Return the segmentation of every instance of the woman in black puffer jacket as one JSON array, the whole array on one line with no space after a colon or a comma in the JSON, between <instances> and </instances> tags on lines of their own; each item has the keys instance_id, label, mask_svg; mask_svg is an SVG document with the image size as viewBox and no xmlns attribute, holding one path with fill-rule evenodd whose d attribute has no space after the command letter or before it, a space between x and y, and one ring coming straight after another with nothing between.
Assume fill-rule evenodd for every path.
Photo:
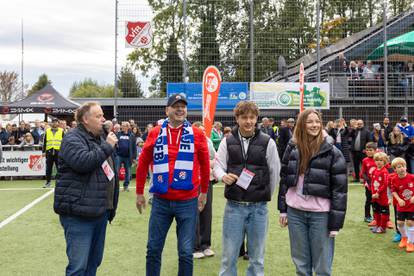
<instances>
[{"instance_id":1,"label":"woman in black puffer jacket","mask_svg":"<svg viewBox=\"0 0 414 276\"><path fill-rule=\"evenodd\" d=\"M288 225L290 241L291 256L296 268L297 275L313 275L312 270L318 275L331 275L331 270L334 252L334 238L343 226L344 222L347 204L347 172L345 159L340 150L333 146L334 140L323 132L321 115L315 110L309 109L300 114L293 136L283 156L282 163L280 187L278 199L278 208L281 214L279 221L282 226Z\"/></svg>"}]
</instances>

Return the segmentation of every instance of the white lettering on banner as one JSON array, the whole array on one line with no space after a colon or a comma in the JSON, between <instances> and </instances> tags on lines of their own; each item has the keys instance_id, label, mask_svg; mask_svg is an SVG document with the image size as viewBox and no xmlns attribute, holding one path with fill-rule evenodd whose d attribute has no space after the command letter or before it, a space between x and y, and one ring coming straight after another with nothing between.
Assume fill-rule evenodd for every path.
<instances>
[{"instance_id":1,"label":"white lettering on banner","mask_svg":"<svg viewBox=\"0 0 414 276\"><path fill-rule=\"evenodd\" d=\"M42 155L42 151L3 151L3 157L0 164L0 176L41 176L45 175L45 159Z\"/></svg>"},{"instance_id":2,"label":"white lettering on banner","mask_svg":"<svg viewBox=\"0 0 414 276\"><path fill-rule=\"evenodd\" d=\"M209 113L212 98L211 94L207 94L206 99L205 107L204 109L204 113L206 117L204 118L206 119L210 121L211 121L210 112Z\"/></svg>"}]
</instances>

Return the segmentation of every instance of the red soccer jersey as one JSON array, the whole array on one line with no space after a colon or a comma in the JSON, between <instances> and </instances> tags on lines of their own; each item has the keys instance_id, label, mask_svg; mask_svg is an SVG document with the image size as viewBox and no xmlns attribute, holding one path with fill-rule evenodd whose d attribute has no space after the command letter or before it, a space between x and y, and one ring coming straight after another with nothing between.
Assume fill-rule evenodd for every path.
<instances>
[{"instance_id":1,"label":"red soccer jersey","mask_svg":"<svg viewBox=\"0 0 414 276\"><path fill-rule=\"evenodd\" d=\"M401 207L397 202L397 211L402 212L414 212L414 204L411 203L410 200L414 195L414 175L406 173L408 174L403 178L398 177L398 174L397 176L392 178L392 185L391 190L392 192L396 192L401 199L405 201L405 206Z\"/></svg>"},{"instance_id":2,"label":"red soccer jersey","mask_svg":"<svg viewBox=\"0 0 414 276\"><path fill-rule=\"evenodd\" d=\"M362 162L362 167L360 173L360 178L364 179L364 185L369 188L371 181L372 176L372 172L376 169L376 165L374 159L371 157L365 157Z\"/></svg>"},{"instance_id":3,"label":"red soccer jersey","mask_svg":"<svg viewBox=\"0 0 414 276\"><path fill-rule=\"evenodd\" d=\"M194 187L191 191L173 189L169 188L166 194L158 195L162 198L170 200L187 200L198 196L200 189L202 193L207 193L209 182L210 165L207 141L205 136L201 129L192 126L194 134L194 163L192 181ZM153 150L156 140L158 137L161 127L157 126L149 133L140 156L137 168L136 185L136 194L143 194L144 188L149 166L153 163ZM175 162L178 154L181 130L181 128L175 128L175 129L168 127L168 131L169 137L168 141L169 175L169 182L171 185L173 177Z\"/></svg>"},{"instance_id":4,"label":"red soccer jersey","mask_svg":"<svg viewBox=\"0 0 414 276\"><path fill-rule=\"evenodd\" d=\"M387 188L388 186L388 175L389 175L387 170L384 166L381 170L377 168L373 171L372 176L371 190L372 194L373 195L377 193L379 194L379 198L372 198L372 202L377 202L381 205L383 206L387 206L388 204Z\"/></svg>"},{"instance_id":5,"label":"red soccer jersey","mask_svg":"<svg viewBox=\"0 0 414 276\"><path fill-rule=\"evenodd\" d=\"M393 182L395 177L398 177L397 173L393 172L391 173L389 173L388 180L388 187L392 193L392 188ZM393 201L392 205L393 203L394 209L396 205L397 206L398 203L396 199L392 196Z\"/></svg>"}]
</instances>

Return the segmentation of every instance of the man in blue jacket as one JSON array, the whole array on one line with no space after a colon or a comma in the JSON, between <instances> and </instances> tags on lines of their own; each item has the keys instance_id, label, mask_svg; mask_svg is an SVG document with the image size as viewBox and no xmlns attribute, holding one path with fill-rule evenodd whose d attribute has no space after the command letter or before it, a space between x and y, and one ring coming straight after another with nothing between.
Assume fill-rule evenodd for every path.
<instances>
[{"instance_id":1,"label":"man in blue jacket","mask_svg":"<svg viewBox=\"0 0 414 276\"><path fill-rule=\"evenodd\" d=\"M125 192L130 190L128 188L130 180L132 163L136 163L137 157L136 143L136 139L131 130L130 131L130 126L129 122L122 122L121 131L116 134L118 141L116 155L116 168L118 172L122 163L125 169L125 178L123 186Z\"/></svg>"},{"instance_id":2,"label":"man in blue jacket","mask_svg":"<svg viewBox=\"0 0 414 276\"><path fill-rule=\"evenodd\" d=\"M119 184L114 165L114 149L117 142L116 134L109 132L105 140L102 135L102 126L105 121L101 107L96 102L88 102L79 107L75 115L78 124L76 128L67 133L62 141L59 156L58 177L56 185L54 201L54 210L59 216L60 222L63 227L66 244L66 252L69 262L66 268L66 275L96 275L97 269L102 262L107 222L114 218L118 200Z\"/></svg>"}]
</instances>

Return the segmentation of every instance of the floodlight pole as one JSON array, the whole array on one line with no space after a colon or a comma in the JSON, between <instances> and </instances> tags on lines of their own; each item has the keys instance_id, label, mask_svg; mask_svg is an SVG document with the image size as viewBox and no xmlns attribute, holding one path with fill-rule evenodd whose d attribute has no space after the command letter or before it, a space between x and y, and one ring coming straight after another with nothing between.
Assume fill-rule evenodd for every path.
<instances>
[{"instance_id":1,"label":"floodlight pole","mask_svg":"<svg viewBox=\"0 0 414 276\"><path fill-rule=\"evenodd\" d=\"M183 0L183 27L184 31L183 36L183 82L186 83L188 82L187 73L187 21L187 12L186 14L187 6L187 1L185 0Z\"/></svg>"},{"instance_id":2,"label":"floodlight pole","mask_svg":"<svg viewBox=\"0 0 414 276\"><path fill-rule=\"evenodd\" d=\"M320 82L321 80L320 61L320 0L317 0L316 3L316 21L317 39L317 46L316 50L317 60L317 82Z\"/></svg>"},{"instance_id":3,"label":"floodlight pole","mask_svg":"<svg viewBox=\"0 0 414 276\"><path fill-rule=\"evenodd\" d=\"M388 63L387 42L387 1L385 0L383 2L384 9L383 12L383 28L384 38L383 36L384 42L384 91L385 111L384 116L387 117L389 116L388 95Z\"/></svg>"},{"instance_id":4,"label":"floodlight pole","mask_svg":"<svg viewBox=\"0 0 414 276\"><path fill-rule=\"evenodd\" d=\"M253 23L254 17L254 0L250 0L249 3L250 1L250 82L254 82L254 21Z\"/></svg>"},{"instance_id":5,"label":"floodlight pole","mask_svg":"<svg viewBox=\"0 0 414 276\"><path fill-rule=\"evenodd\" d=\"M113 114L114 118L117 118L118 100L118 89L117 70L117 42L118 30L117 26L118 20L118 0L115 0L115 52L114 59L115 57L114 66L114 103Z\"/></svg>"}]
</instances>

